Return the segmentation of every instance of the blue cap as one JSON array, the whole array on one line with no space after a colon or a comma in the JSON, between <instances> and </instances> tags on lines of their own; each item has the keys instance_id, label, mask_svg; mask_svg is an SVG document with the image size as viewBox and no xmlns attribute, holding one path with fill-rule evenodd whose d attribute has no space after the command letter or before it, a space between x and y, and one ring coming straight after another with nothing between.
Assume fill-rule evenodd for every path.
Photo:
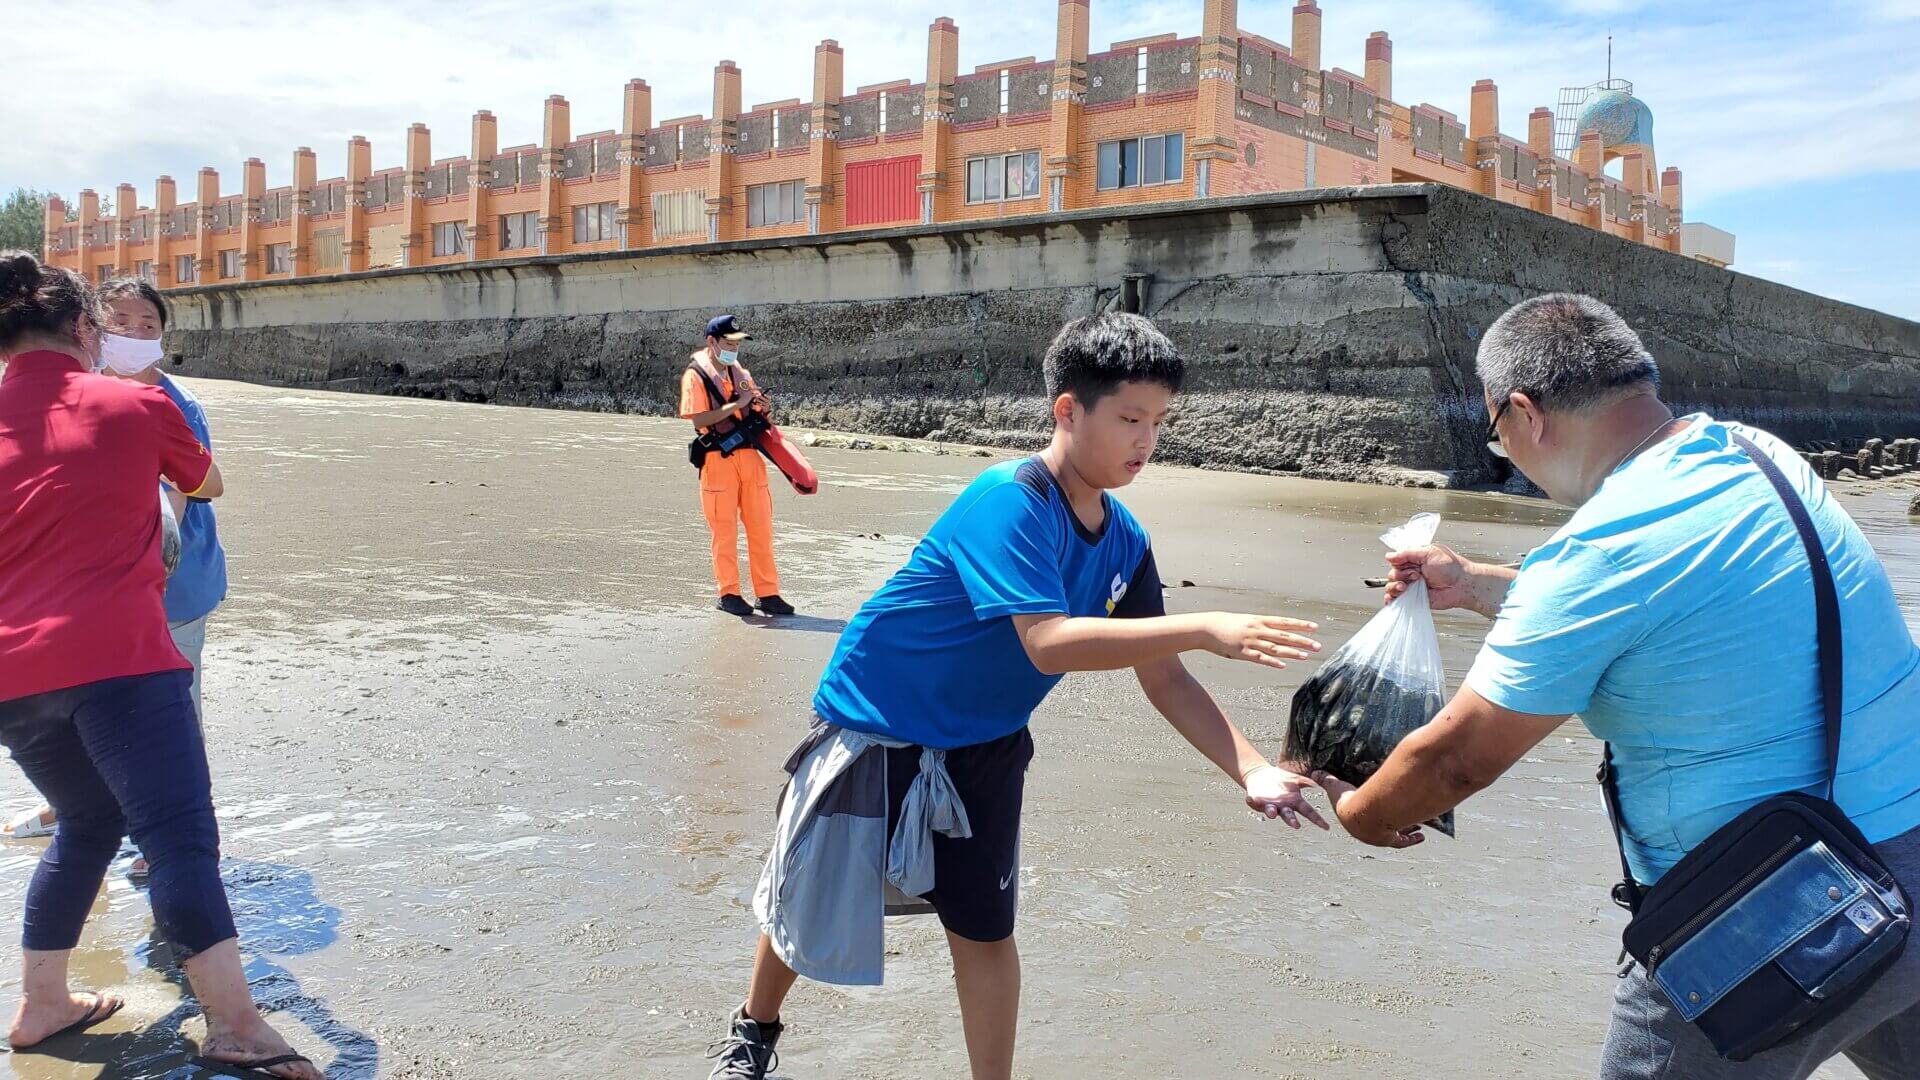
<instances>
[{"instance_id":1,"label":"blue cap","mask_svg":"<svg viewBox=\"0 0 1920 1080\"><path fill-rule=\"evenodd\" d=\"M732 341L737 341L750 338L749 334L739 327L735 315L725 314L710 320L706 327L706 336Z\"/></svg>"}]
</instances>

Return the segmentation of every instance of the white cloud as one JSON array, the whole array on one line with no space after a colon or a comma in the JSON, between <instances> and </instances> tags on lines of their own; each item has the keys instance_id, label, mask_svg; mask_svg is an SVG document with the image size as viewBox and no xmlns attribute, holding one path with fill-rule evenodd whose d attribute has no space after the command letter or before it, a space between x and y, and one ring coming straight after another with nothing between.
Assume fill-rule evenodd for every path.
<instances>
[{"instance_id":1,"label":"white cloud","mask_svg":"<svg viewBox=\"0 0 1920 1080\"><path fill-rule=\"evenodd\" d=\"M1055 11L1042 3L1007 12L988 4L919 4L886 10L857 7L830 12L767 3L699 11L665 0L625 3L573 0L527 5L507 0L399 4L364 0L246 7L209 0L87 0L78 4L10 5L0 63L18 85L57 88L53 93L0 95L0 182L73 193L85 186L107 193L126 180L150 203L155 175L170 173L190 200L199 167L219 168L223 194L239 190L242 160L255 155L267 164L269 186L289 182L293 149L310 145L323 178L343 171L347 138L362 133L372 140L376 169L403 163L403 134L412 121L429 124L435 158L467 153L472 112L488 108L499 118L500 146L539 142L544 99L555 92L569 98L573 134L619 128L625 81L644 77L652 87L654 119L710 112L714 64L728 58L742 66L745 104L811 96L814 45L833 37L845 48L845 87L925 76L927 26L936 15L951 14L961 26L962 67L1008 56L1052 54ZM21 49L30 42L72 41L74 26L110 26L99 46Z\"/></svg>"},{"instance_id":2,"label":"white cloud","mask_svg":"<svg viewBox=\"0 0 1920 1080\"><path fill-rule=\"evenodd\" d=\"M1503 132L1524 140L1532 108L1555 105L1560 87L1596 82L1606 75L1607 35L1614 36L1614 74L1629 79L1654 112L1658 164L1683 169L1690 208L1710 202L1713 195L1854 174L1920 168L1920 74L1912 66L1914 27L1906 21L1920 11L1920 0L1889 0L1828 11L1783 2L1642 4L1634 0L1586 0L1573 4L1494 4L1473 0L1324 0L1323 64L1361 71L1366 34L1388 29L1395 43L1395 98L1406 105L1425 101L1466 117L1472 83L1490 77L1499 85ZM1259 0L1241 5L1241 25L1284 42L1290 38L1291 0Z\"/></svg>"}]
</instances>

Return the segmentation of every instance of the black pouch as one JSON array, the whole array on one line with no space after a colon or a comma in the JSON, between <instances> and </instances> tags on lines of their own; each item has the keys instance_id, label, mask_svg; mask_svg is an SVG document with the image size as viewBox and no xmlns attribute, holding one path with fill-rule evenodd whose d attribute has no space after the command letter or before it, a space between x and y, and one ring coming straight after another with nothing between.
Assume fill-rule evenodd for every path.
<instances>
[{"instance_id":1,"label":"black pouch","mask_svg":"<svg viewBox=\"0 0 1920 1080\"><path fill-rule=\"evenodd\" d=\"M1903 952L1911 925L1908 900L1890 870L1831 797L1838 758L1842 717L1841 628L1836 590L1826 556L1806 509L1776 465L1755 444L1736 434L1735 440L1769 479L1793 519L1812 567L1827 753L1827 799L1796 791L1774 796L1745 811L1692 850L1647 891L1635 882L1622 850L1623 882L1614 888L1614 899L1634 914L1622 937L1625 948L1685 1020L1702 1030L1721 1057L1738 1062L1819 1028L1853 1003ZM1599 776L1617 841L1623 830L1609 746Z\"/></svg>"}]
</instances>

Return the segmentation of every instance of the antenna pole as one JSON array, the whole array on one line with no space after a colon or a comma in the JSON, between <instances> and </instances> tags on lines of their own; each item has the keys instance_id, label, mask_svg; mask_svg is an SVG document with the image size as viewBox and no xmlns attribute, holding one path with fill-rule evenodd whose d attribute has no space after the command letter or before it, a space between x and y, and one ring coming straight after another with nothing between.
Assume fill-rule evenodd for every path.
<instances>
[{"instance_id":1,"label":"antenna pole","mask_svg":"<svg viewBox=\"0 0 1920 1080\"><path fill-rule=\"evenodd\" d=\"M1612 81L1612 66L1613 36L1609 34L1607 40L1607 80L1610 85Z\"/></svg>"}]
</instances>

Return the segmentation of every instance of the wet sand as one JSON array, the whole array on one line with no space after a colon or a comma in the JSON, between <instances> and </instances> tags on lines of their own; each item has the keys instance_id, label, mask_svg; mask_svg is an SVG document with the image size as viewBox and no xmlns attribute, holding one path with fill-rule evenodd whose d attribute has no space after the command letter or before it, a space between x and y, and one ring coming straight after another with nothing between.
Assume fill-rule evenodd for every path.
<instances>
[{"instance_id":1,"label":"wet sand","mask_svg":"<svg viewBox=\"0 0 1920 1080\"><path fill-rule=\"evenodd\" d=\"M984 459L818 448L823 495L776 494L784 591L805 614L777 624L712 612L706 538L679 423L647 419L290 391L199 381L232 493L219 506L234 588L208 634L205 708L230 883L256 993L291 1039L339 1077L705 1077L704 1049L744 990L754 933L750 905L785 755L804 729L812 686L844 622ZM1026 966L1019 1076L1459 1079L1591 1076L1603 1035L1621 915L1605 898L1617 869L1591 779L1597 746L1573 724L1459 813L1460 838L1393 854L1263 821L1152 712L1127 674L1072 676L1034 718L1019 935ZM1476 556L1517 557L1562 519L1552 506L1517 499L1153 468L1123 496L1153 532L1175 610L1236 609L1312 616L1336 645L1373 611L1381 529L1423 509L1447 515L1440 539ZM801 983L789 1006L780 1077L964 1077L964 1047L938 924L920 918L891 923L888 986L850 990ZM116 869L74 960L79 982L129 990L129 1009L50 1055L0 1056L0 1074L26 1078L210 1076L182 1063L186 1035L200 1030L145 901ZM1288 699L1311 667L1272 673L1203 656L1189 662L1261 747L1278 752ZM1897 574L1911 622L1920 627L1920 529L1908 524L1900 491L1843 495ZM41 842L0 845L0 910L16 913ZM1482 632L1477 618L1440 617L1450 675L1461 677ZM28 806L34 796L13 768L0 770L0 807ZM0 1001L18 995L12 958L0 970Z\"/></svg>"}]
</instances>

